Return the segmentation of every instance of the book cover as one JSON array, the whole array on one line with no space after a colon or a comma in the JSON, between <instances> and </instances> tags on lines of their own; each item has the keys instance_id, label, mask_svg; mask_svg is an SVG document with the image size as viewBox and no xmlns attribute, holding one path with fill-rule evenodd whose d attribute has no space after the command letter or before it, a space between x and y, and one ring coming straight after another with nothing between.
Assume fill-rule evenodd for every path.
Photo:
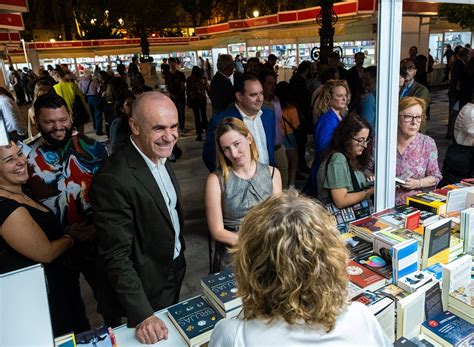
<instances>
[{"instance_id":1,"label":"book cover","mask_svg":"<svg viewBox=\"0 0 474 347\"><path fill-rule=\"evenodd\" d=\"M385 230L380 233L399 242L403 242L408 240L413 239L419 242L420 246L421 246L423 238L420 234L414 232L414 231L404 228L398 228L400 229Z\"/></svg>"},{"instance_id":2,"label":"book cover","mask_svg":"<svg viewBox=\"0 0 474 347\"><path fill-rule=\"evenodd\" d=\"M349 250L351 254L351 257L361 257L369 255L373 252L373 247L371 243L357 236L353 236L349 238L346 238L346 245ZM345 234L349 234L351 233L347 233Z\"/></svg>"},{"instance_id":3,"label":"book cover","mask_svg":"<svg viewBox=\"0 0 474 347\"><path fill-rule=\"evenodd\" d=\"M407 240L407 241L397 244L392 247L392 255L393 283L397 283L399 279L418 270L418 242L415 240Z\"/></svg>"},{"instance_id":4,"label":"book cover","mask_svg":"<svg viewBox=\"0 0 474 347\"><path fill-rule=\"evenodd\" d=\"M393 299L387 296L381 295L374 292L368 291L364 291L364 292L351 299L354 302L359 302L363 304L368 307L375 316L381 311L385 309L388 306L393 303Z\"/></svg>"},{"instance_id":5,"label":"book cover","mask_svg":"<svg viewBox=\"0 0 474 347\"><path fill-rule=\"evenodd\" d=\"M113 342L109 333L109 328L105 326L101 327L77 334L75 337L76 341L76 347L113 347Z\"/></svg>"},{"instance_id":6,"label":"book cover","mask_svg":"<svg viewBox=\"0 0 474 347\"><path fill-rule=\"evenodd\" d=\"M420 210L420 225L426 226L431 224L439 220L440 218L438 214L424 210Z\"/></svg>"},{"instance_id":7,"label":"book cover","mask_svg":"<svg viewBox=\"0 0 474 347\"><path fill-rule=\"evenodd\" d=\"M435 278L439 281L441 282L442 280L443 270L443 266L439 263L435 263L425 268L423 271L427 273Z\"/></svg>"},{"instance_id":8,"label":"book cover","mask_svg":"<svg viewBox=\"0 0 474 347\"><path fill-rule=\"evenodd\" d=\"M467 254L450 263L443 266L443 280L442 284L443 302L446 308L448 304L448 298L449 294L462 287L467 289L472 281L470 272L472 264L472 255Z\"/></svg>"},{"instance_id":9,"label":"book cover","mask_svg":"<svg viewBox=\"0 0 474 347\"><path fill-rule=\"evenodd\" d=\"M424 228L425 230L423 238L422 265L422 269L436 262L446 263L449 258L449 250L451 230L451 220L446 218L445 218ZM442 258L438 257L435 259L429 259L439 254ZM446 251L441 254L440 253Z\"/></svg>"},{"instance_id":10,"label":"book cover","mask_svg":"<svg viewBox=\"0 0 474 347\"><path fill-rule=\"evenodd\" d=\"M55 347L76 347L75 337L74 333L70 333L62 336L60 336L54 339L54 343Z\"/></svg>"},{"instance_id":11,"label":"book cover","mask_svg":"<svg viewBox=\"0 0 474 347\"><path fill-rule=\"evenodd\" d=\"M436 341L448 346L472 346L474 343L474 326L471 324L448 311L445 311L422 323L422 332Z\"/></svg>"},{"instance_id":12,"label":"book cover","mask_svg":"<svg viewBox=\"0 0 474 347\"><path fill-rule=\"evenodd\" d=\"M418 210L406 215L404 227L412 230L418 228L420 221L420 211Z\"/></svg>"},{"instance_id":13,"label":"book cover","mask_svg":"<svg viewBox=\"0 0 474 347\"><path fill-rule=\"evenodd\" d=\"M171 320L185 339L187 340L190 345L193 345L205 342L209 339L211 333L215 325L222 317L218 312L201 297L197 297L190 300L181 302L168 308L168 314Z\"/></svg>"},{"instance_id":14,"label":"book cover","mask_svg":"<svg viewBox=\"0 0 474 347\"><path fill-rule=\"evenodd\" d=\"M353 260L349 260L347 267L347 272L349 276L350 281L355 284L359 287L363 289L370 290L375 290L379 288L385 284L385 278L378 274L359 264Z\"/></svg>"},{"instance_id":15,"label":"book cover","mask_svg":"<svg viewBox=\"0 0 474 347\"><path fill-rule=\"evenodd\" d=\"M392 279L392 265L388 261L378 254L372 253L371 255L355 258L354 261L361 265L378 274L388 279ZM391 262L391 257L390 260Z\"/></svg>"},{"instance_id":16,"label":"book cover","mask_svg":"<svg viewBox=\"0 0 474 347\"><path fill-rule=\"evenodd\" d=\"M466 304L464 305L471 307L472 314L474 317L474 280L471 280L469 284L467 286L459 287L455 290L449 293L450 297L448 299L448 305L451 300L451 298L463 303L459 306L463 306L462 304Z\"/></svg>"},{"instance_id":17,"label":"book cover","mask_svg":"<svg viewBox=\"0 0 474 347\"><path fill-rule=\"evenodd\" d=\"M218 273L213 274L206 276L201 279L201 285L203 288L204 292L210 294L216 302L218 302L225 311L227 311L239 306L242 304L241 298L237 297L237 285L234 273L230 270L226 270Z\"/></svg>"},{"instance_id":18,"label":"book cover","mask_svg":"<svg viewBox=\"0 0 474 347\"><path fill-rule=\"evenodd\" d=\"M391 298L396 301L397 301L411 294L407 291L399 287L394 284L389 284L375 291L376 294L387 296Z\"/></svg>"},{"instance_id":19,"label":"book cover","mask_svg":"<svg viewBox=\"0 0 474 347\"><path fill-rule=\"evenodd\" d=\"M377 218L376 218L370 216L363 218L350 223L350 227L355 227L359 230L368 234L373 234L371 233L384 230L388 230L392 228L391 226L381 221Z\"/></svg>"}]
</instances>

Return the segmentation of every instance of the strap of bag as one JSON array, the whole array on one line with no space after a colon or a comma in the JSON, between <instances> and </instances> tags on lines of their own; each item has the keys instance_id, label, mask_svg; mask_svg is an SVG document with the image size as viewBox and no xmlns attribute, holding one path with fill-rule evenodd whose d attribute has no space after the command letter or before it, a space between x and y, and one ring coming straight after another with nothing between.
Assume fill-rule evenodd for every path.
<instances>
[{"instance_id":1,"label":"strap of bag","mask_svg":"<svg viewBox=\"0 0 474 347\"><path fill-rule=\"evenodd\" d=\"M86 90L85 94L87 97L87 94L89 90L90 84L91 86L92 79L92 77L88 84Z\"/></svg>"},{"instance_id":2,"label":"strap of bag","mask_svg":"<svg viewBox=\"0 0 474 347\"><path fill-rule=\"evenodd\" d=\"M353 192L359 192L363 190L363 189L360 185L356 177L354 172L351 167L349 161L345 155L343 154L345 157L348 164L350 174L353 187ZM328 166L328 165L332 157L336 152L333 152L328 158L325 164L325 175L327 178ZM332 202L332 200L331 195L329 195L329 196Z\"/></svg>"}]
</instances>

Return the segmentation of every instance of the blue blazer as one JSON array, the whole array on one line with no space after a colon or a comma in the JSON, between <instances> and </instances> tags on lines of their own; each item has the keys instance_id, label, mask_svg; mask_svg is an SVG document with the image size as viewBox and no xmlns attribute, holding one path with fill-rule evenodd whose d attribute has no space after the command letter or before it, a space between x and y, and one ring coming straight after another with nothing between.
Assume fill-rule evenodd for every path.
<instances>
[{"instance_id":1,"label":"blue blazer","mask_svg":"<svg viewBox=\"0 0 474 347\"><path fill-rule=\"evenodd\" d=\"M243 120L239 110L233 104L233 106L211 117L206 133L206 138L203 149L203 153L202 155L204 163L210 172L213 172L216 168L217 164L216 163L215 132L217 127L223 119L230 117L233 118L237 118ZM266 137L266 142L269 158L269 164L273 166L275 165L274 149L275 129L275 116L272 110L264 108L262 108L262 113L261 117Z\"/></svg>"}]
</instances>

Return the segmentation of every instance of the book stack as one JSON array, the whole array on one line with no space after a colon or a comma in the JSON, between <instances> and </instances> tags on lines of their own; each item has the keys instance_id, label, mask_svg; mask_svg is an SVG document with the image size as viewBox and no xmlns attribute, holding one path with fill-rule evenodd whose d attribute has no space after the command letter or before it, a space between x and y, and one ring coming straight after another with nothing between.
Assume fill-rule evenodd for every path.
<instances>
[{"instance_id":1,"label":"book stack","mask_svg":"<svg viewBox=\"0 0 474 347\"><path fill-rule=\"evenodd\" d=\"M373 244L359 237L355 236L351 233L345 233L341 235L345 239L346 245L351 255L351 258L361 256L366 256L372 254L373 250Z\"/></svg>"},{"instance_id":2,"label":"book stack","mask_svg":"<svg viewBox=\"0 0 474 347\"><path fill-rule=\"evenodd\" d=\"M385 278L388 282L392 282L392 264L382 257L375 253L368 254L370 255L354 258L353 260L357 263L374 272Z\"/></svg>"},{"instance_id":3,"label":"book stack","mask_svg":"<svg viewBox=\"0 0 474 347\"><path fill-rule=\"evenodd\" d=\"M464 240L464 252L469 253L474 253L474 207L470 207L465 210L461 212L460 219L460 238Z\"/></svg>"},{"instance_id":4,"label":"book stack","mask_svg":"<svg viewBox=\"0 0 474 347\"><path fill-rule=\"evenodd\" d=\"M398 283L398 280L403 277L417 271L419 266L419 259L418 242L415 240L407 240L397 244L392 247L392 264L393 274L392 276L394 284Z\"/></svg>"},{"instance_id":5,"label":"book stack","mask_svg":"<svg viewBox=\"0 0 474 347\"><path fill-rule=\"evenodd\" d=\"M373 233L393 229L390 225L385 223L381 221L375 217L369 216L364 218L363 218L350 223L349 224L350 229L349 232L369 242L373 242L374 237Z\"/></svg>"},{"instance_id":6,"label":"book stack","mask_svg":"<svg viewBox=\"0 0 474 347\"><path fill-rule=\"evenodd\" d=\"M441 214L446 213L446 198L443 198L437 195L433 195L425 193L421 193L411 196L407 196L407 204L420 210L423 210L437 214Z\"/></svg>"},{"instance_id":7,"label":"book stack","mask_svg":"<svg viewBox=\"0 0 474 347\"><path fill-rule=\"evenodd\" d=\"M229 269L224 271L206 276L201 279L201 286L206 299L224 318L231 318L237 316L241 310L242 302L241 298L237 296L237 285L234 273Z\"/></svg>"},{"instance_id":8,"label":"book stack","mask_svg":"<svg viewBox=\"0 0 474 347\"><path fill-rule=\"evenodd\" d=\"M442 267L443 269L442 295L444 307L453 312L462 318L474 325L474 313L473 294L474 290L473 283L470 272L472 264L472 255L467 254Z\"/></svg>"},{"instance_id":9,"label":"book stack","mask_svg":"<svg viewBox=\"0 0 474 347\"><path fill-rule=\"evenodd\" d=\"M168 315L170 319L179 332L190 346L199 345L208 342L216 323L223 317L220 314L200 296L181 302L168 308Z\"/></svg>"},{"instance_id":10,"label":"book stack","mask_svg":"<svg viewBox=\"0 0 474 347\"><path fill-rule=\"evenodd\" d=\"M474 325L468 322L448 311L440 313L434 317L423 322L421 326L421 332L443 346L474 346Z\"/></svg>"},{"instance_id":11,"label":"book stack","mask_svg":"<svg viewBox=\"0 0 474 347\"><path fill-rule=\"evenodd\" d=\"M351 299L364 292L365 291L374 291L382 287L387 284L386 278L370 270L366 267L361 265L353 260L349 260L347 267L347 272L349 276L349 288L348 286L349 296Z\"/></svg>"},{"instance_id":12,"label":"book stack","mask_svg":"<svg viewBox=\"0 0 474 347\"><path fill-rule=\"evenodd\" d=\"M464 241L458 237L451 234L450 239L449 254L448 263L451 262L464 253Z\"/></svg>"},{"instance_id":13,"label":"book stack","mask_svg":"<svg viewBox=\"0 0 474 347\"><path fill-rule=\"evenodd\" d=\"M101 326L101 327L89 330L89 331L82 332L76 335L75 338L76 346L79 347L93 346L96 347L116 347L115 336L112 329L105 326Z\"/></svg>"},{"instance_id":14,"label":"book stack","mask_svg":"<svg viewBox=\"0 0 474 347\"><path fill-rule=\"evenodd\" d=\"M448 263L451 232L451 220L448 218L444 218L424 228L425 229L423 241L422 260L422 267L423 269L435 263L440 263L444 264Z\"/></svg>"},{"instance_id":15,"label":"book stack","mask_svg":"<svg viewBox=\"0 0 474 347\"><path fill-rule=\"evenodd\" d=\"M420 220L420 211L413 207L405 205L401 205L394 208L387 209L377 213L372 216L379 218L383 222L387 223L397 228L403 228L414 229L418 227Z\"/></svg>"},{"instance_id":16,"label":"book stack","mask_svg":"<svg viewBox=\"0 0 474 347\"><path fill-rule=\"evenodd\" d=\"M420 225L423 226L427 226L439 220L440 218L438 214L428 211L424 210L420 210Z\"/></svg>"}]
</instances>

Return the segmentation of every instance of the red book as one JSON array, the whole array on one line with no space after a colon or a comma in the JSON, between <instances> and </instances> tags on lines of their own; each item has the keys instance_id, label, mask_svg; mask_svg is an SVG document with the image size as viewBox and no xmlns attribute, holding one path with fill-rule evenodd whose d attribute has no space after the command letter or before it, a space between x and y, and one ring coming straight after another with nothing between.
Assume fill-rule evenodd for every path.
<instances>
[{"instance_id":1,"label":"red book","mask_svg":"<svg viewBox=\"0 0 474 347\"><path fill-rule=\"evenodd\" d=\"M386 284L386 279L382 276L350 259L347 265L347 272L349 276L350 281L365 291L366 290L374 291L382 287ZM376 259L373 260L376 262Z\"/></svg>"},{"instance_id":2,"label":"red book","mask_svg":"<svg viewBox=\"0 0 474 347\"><path fill-rule=\"evenodd\" d=\"M420 212L419 210L406 216L405 223L405 228L412 230L413 230L419 227L420 219Z\"/></svg>"}]
</instances>

